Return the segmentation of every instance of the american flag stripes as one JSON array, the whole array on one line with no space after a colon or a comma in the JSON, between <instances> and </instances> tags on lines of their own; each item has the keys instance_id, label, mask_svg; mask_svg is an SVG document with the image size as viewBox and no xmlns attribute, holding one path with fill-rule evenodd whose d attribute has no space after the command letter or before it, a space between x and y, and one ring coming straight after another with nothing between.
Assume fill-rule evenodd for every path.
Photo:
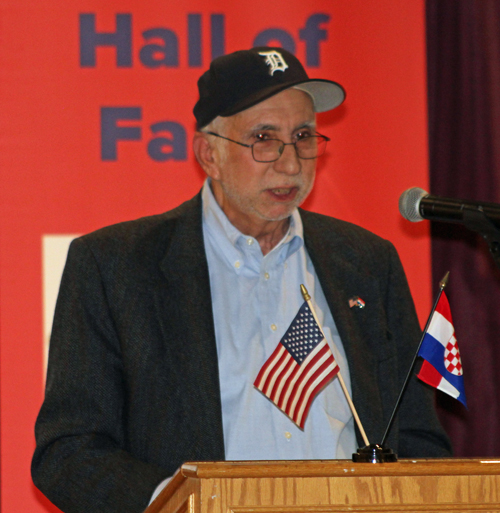
<instances>
[{"instance_id":1,"label":"american flag stripes","mask_svg":"<svg viewBox=\"0 0 500 513\"><path fill-rule=\"evenodd\" d=\"M312 401L317 394L338 372L339 368L330 349L323 336L321 329L317 324L307 303L305 301L296 316L275 350L262 367L254 383L256 387L292 419L299 427L303 429Z\"/></svg>"}]
</instances>

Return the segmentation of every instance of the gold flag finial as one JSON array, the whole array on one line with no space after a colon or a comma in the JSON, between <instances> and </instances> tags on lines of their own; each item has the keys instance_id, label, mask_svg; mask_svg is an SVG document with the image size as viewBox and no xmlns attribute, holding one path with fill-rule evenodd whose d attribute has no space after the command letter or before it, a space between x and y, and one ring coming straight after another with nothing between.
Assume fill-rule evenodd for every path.
<instances>
[{"instance_id":1,"label":"gold flag finial","mask_svg":"<svg viewBox=\"0 0 500 513\"><path fill-rule=\"evenodd\" d=\"M448 270L447 272L443 278L439 283L440 288L443 289L445 288L448 282L448 280L450 272Z\"/></svg>"},{"instance_id":2,"label":"gold flag finial","mask_svg":"<svg viewBox=\"0 0 500 513\"><path fill-rule=\"evenodd\" d=\"M305 301L310 301L311 299L311 297L308 292L306 288L303 284L300 285L301 291L301 292Z\"/></svg>"}]
</instances>

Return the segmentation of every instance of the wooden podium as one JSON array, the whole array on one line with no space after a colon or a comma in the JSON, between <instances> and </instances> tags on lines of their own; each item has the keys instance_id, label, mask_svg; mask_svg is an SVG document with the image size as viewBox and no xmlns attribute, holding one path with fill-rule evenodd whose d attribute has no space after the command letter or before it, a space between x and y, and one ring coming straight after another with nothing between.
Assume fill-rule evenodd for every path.
<instances>
[{"instance_id":1,"label":"wooden podium","mask_svg":"<svg viewBox=\"0 0 500 513\"><path fill-rule=\"evenodd\" d=\"M211 462L187 463L178 470L168 485L146 511L147 513L298 513L361 512L424 512L429 513L454 512L500 512L500 460L444 459L427 460L401 460L395 463L372 464L368 463L353 463L347 460L262 462Z\"/></svg>"}]
</instances>

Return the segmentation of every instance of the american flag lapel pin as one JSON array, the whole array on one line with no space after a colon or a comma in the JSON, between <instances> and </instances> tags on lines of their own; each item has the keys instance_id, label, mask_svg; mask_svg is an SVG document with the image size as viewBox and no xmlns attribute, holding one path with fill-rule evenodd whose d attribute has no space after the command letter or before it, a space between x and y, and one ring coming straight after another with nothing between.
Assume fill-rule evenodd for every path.
<instances>
[{"instance_id":1,"label":"american flag lapel pin","mask_svg":"<svg viewBox=\"0 0 500 513\"><path fill-rule=\"evenodd\" d=\"M351 298L350 298L348 302L349 302L349 307L352 308L358 308L362 309L365 307L365 303L359 296L355 296Z\"/></svg>"}]
</instances>

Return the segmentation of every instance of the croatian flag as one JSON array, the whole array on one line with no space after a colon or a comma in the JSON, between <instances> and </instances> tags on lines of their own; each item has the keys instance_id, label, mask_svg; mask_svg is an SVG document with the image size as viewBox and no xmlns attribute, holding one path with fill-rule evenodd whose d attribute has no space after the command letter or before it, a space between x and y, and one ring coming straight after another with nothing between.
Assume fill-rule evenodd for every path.
<instances>
[{"instance_id":1,"label":"croatian flag","mask_svg":"<svg viewBox=\"0 0 500 513\"><path fill-rule=\"evenodd\" d=\"M428 329L418 353L424 360L418 376L424 382L448 394L462 402L466 407L462 364L455 334L448 300L443 292L439 300Z\"/></svg>"},{"instance_id":2,"label":"croatian flag","mask_svg":"<svg viewBox=\"0 0 500 513\"><path fill-rule=\"evenodd\" d=\"M338 372L339 368L329 347L306 302L304 303L275 350L263 366L253 384L296 423L299 427L303 429L312 401L318 393Z\"/></svg>"}]
</instances>

